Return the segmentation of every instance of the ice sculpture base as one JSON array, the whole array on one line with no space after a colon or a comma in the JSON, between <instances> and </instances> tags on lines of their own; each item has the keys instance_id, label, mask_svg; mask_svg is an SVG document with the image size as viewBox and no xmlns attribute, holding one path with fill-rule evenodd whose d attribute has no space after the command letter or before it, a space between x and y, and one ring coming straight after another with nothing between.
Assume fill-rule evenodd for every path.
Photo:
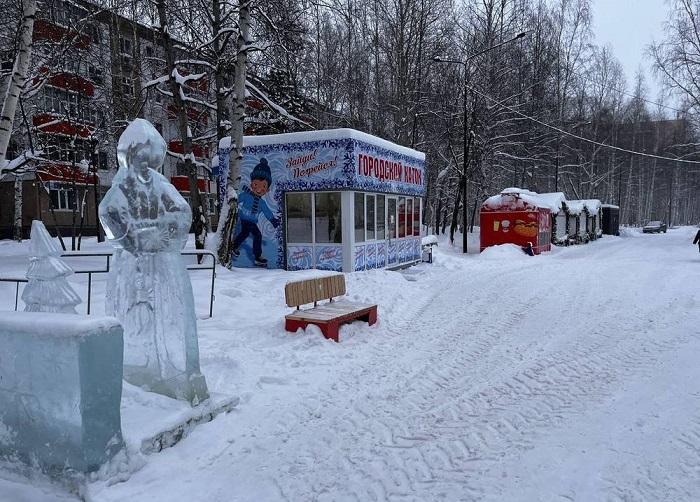
<instances>
[{"instance_id":1,"label":"ice sculpture base","mask_svg":"<svg viewBox=\"0 0 700 502\"><path fill-rule=\"evenodd\" d=\"M113 318L69 314L20 312L3 312L0 316L0 432L0 457L37 466L50 475L61 475L69 471L90 472L98 469L123 447L120 414L123 342L121 325Z\"/></svg>"},{"instance_id":2,"label":"ice sculpture base","mask_svg":"<svg viewBox=\"0 0 700 502\"><path fill-rule=\"evenodd\" d=\"M188 374L184 372L177 375L166 380L160 378L158 374L153 372L147 367L124 365L124 378L127 382L140 387L148 391L153 392L176 399L184 400L190 402L193 407L206 400L209 396L204 376L200 373Z\"/></svg>"},{"instance_id":3,"label":"ice sculpture base","mask_svg":"<svg viewBox=\"0 0 700 502\"><path fill-rule=\"evenodd\" d=\"M121 409L123 434L129 451L139 451L144 454L155 453L174 445L189 435L196 426L213 420L217 415L228 413L238 405L239 397L214 393L206 400L193 408L183 401L169 398L162 395L146 391L136 386L125 383Z\"/></svg>"}]
</instances>

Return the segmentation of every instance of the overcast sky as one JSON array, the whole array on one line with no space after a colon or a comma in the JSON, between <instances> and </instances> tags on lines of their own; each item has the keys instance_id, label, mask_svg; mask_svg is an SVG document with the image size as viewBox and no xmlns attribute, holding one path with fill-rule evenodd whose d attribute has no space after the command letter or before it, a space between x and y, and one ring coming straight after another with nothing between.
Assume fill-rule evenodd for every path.
<instances>
[{"instance_id":1,"label":"overcast sky","mask_svg":"<svg viewBox=\"0 0 700 502\"><path fill-rule=\"evenodd\" d=\"M656 100L660 87L652 75L650 62L645 56L645 49L654 39L658 40L662 38L663 32L663 23L666 19L668 6L665 0L593 0L593 15L594 31L598 45L610 44L615 55L624 67L629 91L632 87L635 73L641 63L646 74L649 93L649 98Z\"/></svg>"}]
</instances>

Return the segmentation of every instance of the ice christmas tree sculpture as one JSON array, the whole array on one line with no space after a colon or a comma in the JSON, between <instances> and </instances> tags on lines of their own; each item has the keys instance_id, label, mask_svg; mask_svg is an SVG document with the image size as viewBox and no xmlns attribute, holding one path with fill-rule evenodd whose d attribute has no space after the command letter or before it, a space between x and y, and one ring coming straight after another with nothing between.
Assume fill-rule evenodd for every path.
<instances>
[{"instance_id":1,"label":"ice christmas tree sculpture","mask_svg":"<svg viewBox=\"0 0 700 502\"><path fill-rule=\"evenodd\" d=\"M33 312L70 313L76 314L75 306L81 303L81 299L67 281L66 277L73 274L73 270L64 262L60 259L61 251L47 230L42 222L34 220L32 224L30 247L30 264L26 274L28 282L22 294L22 298L26 306L24 311Z\"/></svg>"},{"instance_id":2,"label":"ice christmas tree sculpture","mask_svg":"<svg viewBox=\"0 0 700 502\"><path fill-rule=\"evenodd\" d=\"M117 149L119 168L111 187L99 205L99 216L108 239L116 248L106 296L106 313L115 317L122 323L124 331L124 378L131 383L152 391L196 404L208 397L206 382L200 371L196 320L192 288L187 270L180 253L187 240L192 217L189 205L167 179L157 172L162 166L166 153L166 143L155 128L147 120L135 119L120 137Z\"/></svg>"}]
</instances>

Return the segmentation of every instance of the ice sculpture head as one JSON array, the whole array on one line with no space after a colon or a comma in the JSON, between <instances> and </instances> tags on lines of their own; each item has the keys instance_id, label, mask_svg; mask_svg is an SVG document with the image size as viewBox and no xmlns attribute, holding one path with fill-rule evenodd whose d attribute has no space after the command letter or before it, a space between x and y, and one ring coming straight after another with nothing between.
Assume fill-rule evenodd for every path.
<instances>
[{"instance_id":1,"label":"ice sculpture head","mask_svg":"<svg viewBox=\"0 0 700 502\"><path fill-rule=\"evenodd\" d=\"M120 137L117 148L117 158L120 169L133 169L139 173L147 173L148 168L159 171L163 164L167 149L165 141L152 124L146 120L137 118L129 124Z\"/></svg>"}]
</instances>

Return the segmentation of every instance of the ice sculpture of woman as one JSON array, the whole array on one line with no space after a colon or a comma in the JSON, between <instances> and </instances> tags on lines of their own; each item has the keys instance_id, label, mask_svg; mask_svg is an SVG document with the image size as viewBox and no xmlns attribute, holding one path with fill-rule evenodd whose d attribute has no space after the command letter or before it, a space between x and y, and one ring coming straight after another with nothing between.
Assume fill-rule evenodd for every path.
<instances>
[{"instance_id":1,"label":"ice sculpture of woman","mask_svg":"<svg viewBox=\"0 0 700 502\"><path fill-rule=\"evenodd\" d=\"M117 150L119 169L109 190L99 205L99 217L108 238L116 249L106 295L106 313L120 319L124 329L124 378L129 382L155 392L196 404L208 397L206 382L200 371L196 321L191 283L180 253L186 242L191 221L191 210L179 192L157 170L161 168L166 154L166 144L154 127L147 120L137 119L131 122L119 139Z\"/></svg>"}]
</instances>

